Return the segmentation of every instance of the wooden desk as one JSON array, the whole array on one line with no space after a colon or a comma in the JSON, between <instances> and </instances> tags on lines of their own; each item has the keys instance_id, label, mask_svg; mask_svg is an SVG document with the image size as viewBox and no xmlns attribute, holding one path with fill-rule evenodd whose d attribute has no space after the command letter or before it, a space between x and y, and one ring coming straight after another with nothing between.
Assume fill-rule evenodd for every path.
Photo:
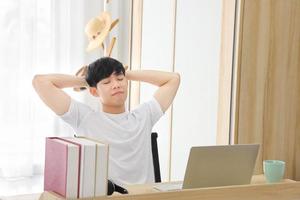
<instances>
[{"instance_id":1,"label":"wooden desk","mask_svg":"<svg viewBox=\"0 0 300 200\"><path fill-rule=\"evenodd\" d=\"M84 199L89 200L136 200L148 200L152 199L165 200L175 199L182 200L194 200L198 199L213 200L256 200L264 200L268 199L277 200L293 200L300 199L300 182L296 182L291 180L286 179L279 183L273 184L266 184L263 175L259 175L257 176L253 176L252 183L248 185L231 186L221 187L217 187L194 189L189 189L178 191L160 192L154 189L153 190L153 185L134 185L128 187L129 195L117 195L108 197L86 198ZM4 200L60 200L64 199L59 196L49 192L45 192L41 194L36 194L17 196L4 198Z\"/></svg>"},{"instance_id":2,"label":"wooden desk","mask_svg":"<svg viewBox=\"0 0 300 200\"><path fill-rule=\"evenodd\" d=\"M157 184L152 184L146 185L148 184L138 185L134 185L128 186L126 187L129 192L129 194L142 194L151 193L162 192L153 188L154 185L159 184L165 184L163 183L155 183ZM257 185L266 184L266 181L264 175L255 175L252 177L251 184L252 185ZM289 179L285 179L280 182L282 183L295 183L295 181ZM234 186L232 187L236 187L238 186ZM221 187L217 187L215 188L219 188Z\"/></svg>"}]
</instances>

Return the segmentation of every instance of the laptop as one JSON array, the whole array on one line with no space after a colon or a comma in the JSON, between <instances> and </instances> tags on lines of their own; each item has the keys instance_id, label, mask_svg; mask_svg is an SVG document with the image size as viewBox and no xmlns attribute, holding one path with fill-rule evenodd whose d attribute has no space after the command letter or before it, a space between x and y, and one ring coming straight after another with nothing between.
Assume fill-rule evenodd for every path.
<instances>
[{"instance_id":1,"label":"laptop","mask_svg":"<svg viewBox=\"0 0 300 200\"><path fill-rule=\"evenodd\" d=\"M183 182L167 183L161 183L154 186L155 189L162 191L207 187L211 187L235 185L250 184L259 148L259 144L239 144L237 145L229 145L205 146L193 147L191 148Z\"/></svg>"}]
</instances>

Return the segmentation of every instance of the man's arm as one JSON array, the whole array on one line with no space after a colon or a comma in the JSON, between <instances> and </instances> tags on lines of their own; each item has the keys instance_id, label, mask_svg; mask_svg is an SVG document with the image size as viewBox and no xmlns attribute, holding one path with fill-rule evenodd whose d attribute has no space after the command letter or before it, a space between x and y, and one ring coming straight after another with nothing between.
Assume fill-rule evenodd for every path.
<instances>
[{"instance_id":1,"label":"man's arm","mask_svg":"<svg viewBox=\"0 0 300 200\"><path fill-rule=\"evenodd\" d=\"M137 70L135 71L127 71L126 74L126 78L129 80L147 82L151 84L153 84L159 87L155 93L154 94L155 99L158 101L164 113L166 111L173 101L174 98L178 89L180 82L180 76L178 73L166 72L150 70Z\"/></svg>"},{"instance_id":2,"label":"man's arm","mask_svg":"<svg viewBox=\"0 0 300 200\"><path fill-rule=\"evenodd\" d=\"M84 78L74 76L70 75L56 74L49 74L45 75L36 75L33 79L32 83L34 88L44 103L52 110L58 115L62 115L68 111L70 104L71 100L70 96L65 93L62 89L64 88L71 87L84 87L88 86Z\"/></svg>"}]
</instances>

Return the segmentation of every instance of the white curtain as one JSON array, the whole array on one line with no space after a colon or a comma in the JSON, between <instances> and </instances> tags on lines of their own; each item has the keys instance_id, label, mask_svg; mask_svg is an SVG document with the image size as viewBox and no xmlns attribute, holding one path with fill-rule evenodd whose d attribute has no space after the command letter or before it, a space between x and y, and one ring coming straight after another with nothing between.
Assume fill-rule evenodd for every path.
<instances>
[{"instance_id":1,"label":"white curtain","mask_svg":"<svg viewBox=\"0 0 300 200\"><path fill-rule=\"evenodd\" d=\"M48 73L65 73L74 74L79 67L90 62L101 55L102 52L95 52L89 55L84 51L87 44L87 39L84 33L84 25L88 19L100 13L103 6L103 1L95 0L0 0L0 83L1 87L0 108L0 176L5 178L31 176L35 174L43 173L44 155L44 147L45 136L71 136L72 130L67 126L51 111L42 103L33 89L32 84L32 79L35 74ZM66 91L76 98L84 98L84 93L79 94L71 90Z\"/></svg>"}]
</instances>

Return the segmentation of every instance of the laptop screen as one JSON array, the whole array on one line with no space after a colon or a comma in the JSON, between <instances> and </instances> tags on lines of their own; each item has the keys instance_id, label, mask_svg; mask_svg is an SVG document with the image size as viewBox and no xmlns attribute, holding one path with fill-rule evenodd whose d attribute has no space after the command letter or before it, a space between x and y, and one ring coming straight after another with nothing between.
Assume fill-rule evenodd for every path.
<instances>
[{"instance_id":1,"label":"laptop screen","mask_svg":"<svg viewBox=\"0 0 300 200\"><path fill-rule=\"evenodd\" d=\"M183 189L205 187L209 187L224 186L233 185L250 184L259 148L259 144L239 144L237 145L211 146L205 146L193 147L191 148L185 174L183 185Z\"/></svg>"}]
</instances>

